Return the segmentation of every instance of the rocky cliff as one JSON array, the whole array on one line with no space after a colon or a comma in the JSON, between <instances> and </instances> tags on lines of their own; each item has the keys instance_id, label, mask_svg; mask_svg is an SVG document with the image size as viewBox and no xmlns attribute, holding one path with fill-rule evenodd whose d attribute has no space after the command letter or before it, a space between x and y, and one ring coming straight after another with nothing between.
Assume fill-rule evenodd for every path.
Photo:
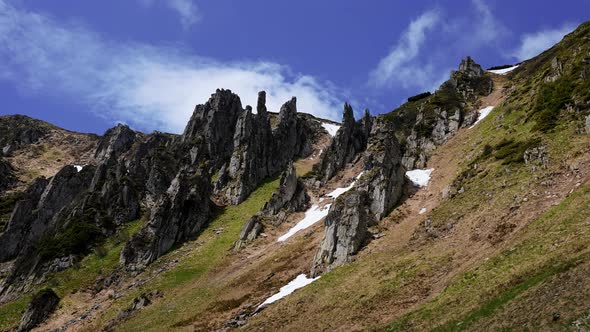
<instances>
[{"instance_id":1,"label":"rocky cliff","mask_svg":"<svg viewBox=\"0 0 590 332\"><path fill-rule=\"evenodd\" d=\"M468 57L461 62L457 71L453 71L449 80L443 83L435 93L426 97L408 102L387 115L387 119L393 122L396 128L396 135L402 146L403 158L402 163L407 169L424 168L429 158L436 147L444 143L458 132L459 128L469 126L477 120L477 111L481 105L476 104L479 97L489 95L493 88L492 79L472 58Z\"/></svg>"},{"instance_id":2,"label":"rocky cliff","mask_svg":"<svg viewBox=\"0 0 590 332\"><path fill-rule=\"evenodd\" d=\"M362 155L363 169L362 175L351 190L338 197L330 209L325 221L324 236L312 265L311 273L314 277L350 261L353 255L357 253L369 239L368 228L387 216L399 202L402 196L405 180L405 169L401 163L401 153L399 144L395 136L395 129L392 123L381 117L372 120L373 125L368 136L368 145Z\"/></svg>"},{"instance_id":3,"label":"rocky cliff","mask_svg":"<svg viewBox=\"0 0 590 332\"><path fill-rule=\"evenodd\" d=\"M259 212L248 221L243 227L238 240L234 245L234 249L238 250L246 246L247 243L253 241L264 229L265 225L277 226L284 222L289 215L295 212L303 211L308 205L310 199L306 191L306 187L302 180L298 178L295 168L291 162L286 171L281 174L279 186L270 199Z\"/></svg>"},{"instance_id":4,"label":"rocky cliff","mask_svg":"<svg viewBox=\"0 0 590 332\"><path fill-rule=\"evenodd\" d=\"M293 160L311 153L311 146L317 138L320 125L317 120L297 114L295 98L285 103L278 114L276 124L271 127L271 115L266 109L264 92L260 92L256 115L249 106L243 109L239 97L228 90L218 90L205 105L198 104L182 136L155 132L148 135L137 132L124 125L116 126L97 139L85 166L66 165L48 179L41 177L30 184L16 204L4 232L0 234L0 263L7 272L0 275L0 299L7 300L29 289L51 271L68 268L96 245L116 233L120 227L143 216L145 223L124 247L120 260L127 270L141 270L174 246L195 236L207 225L215 209L212 197L219 204L237 204L244 200L260 183L283 172ZM44 141L44 137L54 137L56 129L48 125L41 125L27 118L14 117L0 122L5 133L0 143L10 146L10 151ZM269 206L269 211L282 208L293 209L306 202L305 190L297 178L288 177L283 187L291 197L281 196ZM1 159L2 191L13 185L11 164ZM211 174L217 175L214 182Z\"/></svg>"},{"instance_id":5,"label":"rocky cliff","mask_svg":"<svg viewBox=\"0 0 590 332\"><path fill-rule=\"evenodd\" d=\"M357 122L354 117L353 109L349 104L345 104L343 115L342 124L331 143L328 149L322 153L321 161L314 166L314 172L322 181L326 181L330 179L347 164L352 162L365 150L372 125L372 118L367 110L365 112L363 118Z\"/></svg>"}]
</instances>

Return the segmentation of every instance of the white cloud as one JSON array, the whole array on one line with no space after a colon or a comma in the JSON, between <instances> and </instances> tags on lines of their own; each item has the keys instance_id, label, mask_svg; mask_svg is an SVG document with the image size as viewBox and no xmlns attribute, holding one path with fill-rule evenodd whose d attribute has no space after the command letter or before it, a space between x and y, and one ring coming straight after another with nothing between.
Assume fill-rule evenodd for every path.
<instances>
[{"instance_id":1,"label":"white cloud","mask_svg":"<svg viewBox=\"0 0 590 332\"><path fill-rule=\"evenodd\" d=\"M192 54L185 50L174 48L157 47L141 44L124 44L108 42L96 34L80 26L67 26L48 16L15 8L4 0L0 0L0 73L0 79L8 80L17 86L22 93L51 94L61 98L68 98L87 105L89 110L110 120L123 121L139 129L181 132L197 103L204 103L217 88L229 88L241 97L243 104L255 105L258 91L267 90L267 108L272 111L278 111L282 103L294 96L298 96L298 110L331 119L340 119L340 93L330 82L321 82L311 76L293 74L288 67L266 61L246 62L222 62Z\"/></svg>"},{"instance_id":2,"label":"white cloud","mask_svg":"<svg viewBox=\"0 0 590 332\"><path fill-rule=\"evenodd\" d=\"M458 53L464 56L498 42L506 34L507 30L494 16L491 10L483 0L471 0L470 15L455 16L438 9L428 10L410 23L399 40L371 72L369 76L369 84L378 87L388 87L397 86L409 90L435 91L449 77L450 68L455 68L461 59L456 58ZM424 46L427 40L432 40L427 49Z\"/></svg>"},{"instance_id":3,"label":"white cloud","mask_svg":"<svg viewBox=\"0 0 590 332\"><path fill-rule=\"evenodd\" d=\"M405 84L411 84L422 83L430 77L432 70L429 66L421 67L410 63L418 56L420 49L424 43L426 38L426 32L434 27L439 20L440 14L436 11L427 11L416 19L412 21L408 27L404 32L401 38L397 43L390 51L388 55L381 59L378 65L370 74L370 82L374 85L379 87L388 86L395 82Z\"/></svg>"},{"instance_id":4,"label":"white cloud","mask_svg":"<svg viewBox=\"0 0 590 332\"><path fill-rule=\"evenodd\" d=\"M498 23L487 4L482 0L471 0L476 13L476 18L473 28L470 33L466 33L469 39L481 45L485 45L487 43L495 41L503 33L504 29L502 25Z\"/></svg>"},{"instance_id":5,"label":"white cloud","mask_svg":"<svg viewBox=\"0 0 590 332\"><path fill-rule=\"evenodd\" d=\"M201 20L202 16L200 11L198 7L193 0L164 0L160 2L178 15L180 19L182 26L186 29L193 25ZM138 0L140 4L147 8L154 6L158 0Z\"/></svg>"},{"instance_id":6,"label":"white cloud","mask_svg":"<svg viewBox=\"0 0 590 332\"><path fill-rule=\"evenodd\" d=\"M554 29L549 29L529 34L526 34L521 37L521 45L513 52L512 56L521 61L532 58L551 47L562 39L565 35L574 30L575 26L571 24L566 24L560 28Z\"/></svg>"}]
</instances>

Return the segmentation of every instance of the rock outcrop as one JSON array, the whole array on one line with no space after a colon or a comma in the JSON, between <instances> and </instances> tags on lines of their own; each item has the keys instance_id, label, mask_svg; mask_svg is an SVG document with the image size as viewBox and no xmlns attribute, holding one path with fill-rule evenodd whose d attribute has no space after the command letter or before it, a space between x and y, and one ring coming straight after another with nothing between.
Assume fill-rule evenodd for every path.
<instances>
[{"instance_id":1,"label":"rock outcrop","mask_svg":"<svg viewBox=\"0 0 590 332\"><path fill-rule=\"evenodd\" d=\"M59 172L49 181L41 178L34 182L25 193L25 198L17 203L9 221L6 231L0 235L0 262L4 262L15 258L20 254L33 247L42 237L55 231L62 224L61 220L66 217L70 207L72 207L82 193L89 188L92 179L93 167L87 167L79 172L72 166L67 166Z\"/></svg>"},{"instance_id":2,"label":"rock outcrop","mask_svg":"<svg viewBox=\"0 0 590 332\"><path fill-rule=\"evenodd\" d=\"M590 134L590 115L588 115L587 117L586 115L585 122L585 127L586 133Z\"/></svg>"},{"instance_id":3,"label":"rock outcrop","mask_svg":"<svg viewBox=\"0 0 590 332\"><path fill-rule=\"evenodd\" d=\"M137 137L137 133L129 128L128 126L119 124L115 127L108 130L99 142L98 146L95 153L95 157L100 163L110 158L118 158L120 154L127 151L135 141Z\"/></svg>"},{"instance_id":4,"label":"rock outcrop","mask_svg":"<svg viewBox=\"0 0 590 332\"><path fill-rule=\"evenodd\" d=\"M167 193L162 196L153 210L148 224L137 233L131 239L125 246L121 255L121 262L129 270L141 270L170 249L175 244L184 242L198 233L208 222L211 214L210 190L210 180L207 174L203 174L200 170L185 169L180 171L168 189Z\"/></svg>"},{"instance_id":5,"label":"rock outcrop","mask_svg":"<svg viewBox=\"0 0 590 332\"><path fill-rule=\"evenodd\" d=\"M257 114L252 114L251 109L247 108L238 118L234 134L233 147L233 153L228 163L224 164L220 171L215 186L215 193L220 201L230 204L238 204L247 198L250 193L265 179L279 174L284 171L290 162L299 157L304 157L311 153L311 146L316 137L310 120L298 116L295 97L282 106L278 116L276 127L272 130L269 116L265 104L266 97L265 93L261 92L258 99Z\"/></svg>"},{"instance_id":6,"label":"rock outcrop","mask_svg":"<svg viewBox=\"0 0 590 332\"><path fill-rule=\"evenodd\" d=\"M368 142L368 146L363 155L364 172L353 188L338 198L331 207L325 221L324 237L314 260L311 273L315 276L350 261L351 257L360 250L368 238L368 227L375 224L388 215L401 199L405 178L405 169L401 164L401 154L399 144L394 134L395 130L393 125L388 121L380 117L374 120Z\"/></svg>"},{"instance_id":7,"label":"rock outcrop","mask_svg":"<svg viewBox=\"0 0 590 332\"><path fill-rule=\"evenodd\" d=\"M49 134L50 130L49 126L41 121L33 119L29 117L21 115L0 116L0 155L8 156L9 155L23 146L35 143Z\"/></svg>"},{"instance_id":8,"label":"rock outcrop","mask_svg":"<svg viewBox=\"0 0 590 332\"><path fill-rule=\"evenodd\" d=\"M34 295L25 312L21 319L20 325L17 330L19 332L26 332L31 330L46 320L58 307L60 299L52 289L44 289Z\"/></svg>"},{"instance_id":9,"label":"rock outcrop","mask_svg":"<svg viewBox=\"0 0 590 332\"><path fill-rule=\"evenodd\" d=\"M326 181L330 179L347 164L354 160L365 150L372 125L372 118L367 110L360 121L356 122L352 108L349 104L345 104L344 107L342 125L336 134L329 147L322 153L321 160L317 165L314 165L314 172L321 180Z\"/></svg>"},{"instance_id":10,"label":"rock outcrop","mask_svg":"<svg viewBox=\"0 0 590 332\"><path fill-rule=\"evenodd\" d=\"M14 175L14 170L11 165L8 161L3 159L0 154L0 193L14 186L17 181Z\"/></svg>"},{"instance_id":11,"label":"rock outcrop","mask_svg":"<svg viewBox=\"0 0 590 332\"><path fill-rule=\"evenodd\" d=\"M182 141L198 148L198 153L203 160L208 160L212 169L219 169L231 156L234 150L234 135L238 119L244 112L240 98L229 90L218 89L204 105L197 105L186 127L182 136Z\"/></svg>"},{"instance_id":12,"label":"rock outcrop","mask_svg":"<svg viewBox=\"0 0 590 332\"><path fill-rule=\"evenodd\" d=\"M311 274L315 277L336 267L349 262L352 256L357 253L366 241L368 232L368 228L371 224L372 220L369 215L368 207L370 204L367 191L362 190L352 190L339 197L331 207L325 221L324 236L319 249L314 259Z\"/></svg>"},{"instance_id":13,"label":"rock outcrop","mask_svg":"<svg viewBox=\"0 0 590 332\"><path fill-rule=\"evenodd\" d=\"M396 135L402 144L403 157L402 162L407 169L424 168L430 156L436 147L444 143L454 136L460 128L472 125L477 118L477 109L474 104L479 96L489 95L493 89L493 82L483 69L469 57L460 62L459 71L453 71L449 80L443 83L439 89L432 95L414 102L405 103L387 117L396 125Z\"/></svg>"},{"instance_id":14,"label":"rock outcrop","mask_svg":"<svg viewBox=\"0 0 590 332\"><path fill-rule=\"evenodd\" d=\"M253 241L262 231L265 225L278 225L284 222L290 213L302 211L308 206L309 198L305 190L305 185L297 176L295 168L291 163L285 172L281 175L279 187L273 194L271 198L260 211L245 224L240 234L239 240L235 243L234 247L237 251L242 248L249 242Z\"/></svg>"}]
</instances>

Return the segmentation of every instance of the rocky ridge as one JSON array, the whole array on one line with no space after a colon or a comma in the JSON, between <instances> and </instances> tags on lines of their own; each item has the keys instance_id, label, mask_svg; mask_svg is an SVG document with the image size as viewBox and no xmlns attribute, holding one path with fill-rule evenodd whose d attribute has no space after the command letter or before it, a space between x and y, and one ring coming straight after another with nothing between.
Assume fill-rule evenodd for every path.
<instances>
[{"instance_id":1,"label":"rocky ridge","mask_svg":"<svg viewBox=\"0 0 590 332\"><path fill-rule=\"evenodd\" d=\"M51 271L67 268L79 257L83 257L95 244L117 232L119 226L141 217L144 209L145 225L127 243L121 255L121 263L129 270L141 270L177 244L192 238L206 226L215 209L211 197L224 204L237 204L246 198L262 181L279 174L295 159L310 153L319 125L317 121L297 114L295 97L281 108L276 127L272 128L265 104L265 92L259 93L258 114L252 114L250 107L242 108L239 97L228 90L218 90L206 104L197 106L182 136L155 132L148 135L137 132L124 125L119 125L109 130L98 140L92 157L81 170L69 164L49 179L40 178L29 185L22 200L17 202L5 232L0 235L0 262L7 273L0 277L0 301L6 301L29 289ZM39 133L19 129L9 136L19 138L22 144L30 144L43 137ZM212 183L210 174L219 174L218 179Z\"/></svg>"}]
</instances>

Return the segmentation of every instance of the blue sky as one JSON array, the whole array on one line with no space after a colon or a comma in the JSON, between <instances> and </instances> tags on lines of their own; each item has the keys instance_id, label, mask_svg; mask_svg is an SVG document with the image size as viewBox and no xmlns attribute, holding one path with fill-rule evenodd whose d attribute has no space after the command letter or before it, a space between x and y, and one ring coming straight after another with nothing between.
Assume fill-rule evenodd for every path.
<instances>
[{"instance_id":1,"label":"blue sky","mask_svg":"<svg viewBox=\"0 0 590 332\"><path fill-rule=\"evenodd\" d=\"M358 114L366 107L374 114L390 111L412 95L436 88L467 54L485 67L513 63L532 57L553 44L585 20L584 13L590 13L590 2L577 0L545 1L460 0L454 1L363 1L341 0L308 1L224 0L112 0L90 1L68 0L0 0L0 98L3 102L0 114L25 114L45 120L71 130L100 133L121 121L139 130L181 132L195 105L204 102L216 88L230 88L241 96L243 104L255 105L257 90L267 90L269 110L275 111L292 96L298 96L298 110L339 121L343 102L350 101Z\"/></svg>"}]
</instances>

